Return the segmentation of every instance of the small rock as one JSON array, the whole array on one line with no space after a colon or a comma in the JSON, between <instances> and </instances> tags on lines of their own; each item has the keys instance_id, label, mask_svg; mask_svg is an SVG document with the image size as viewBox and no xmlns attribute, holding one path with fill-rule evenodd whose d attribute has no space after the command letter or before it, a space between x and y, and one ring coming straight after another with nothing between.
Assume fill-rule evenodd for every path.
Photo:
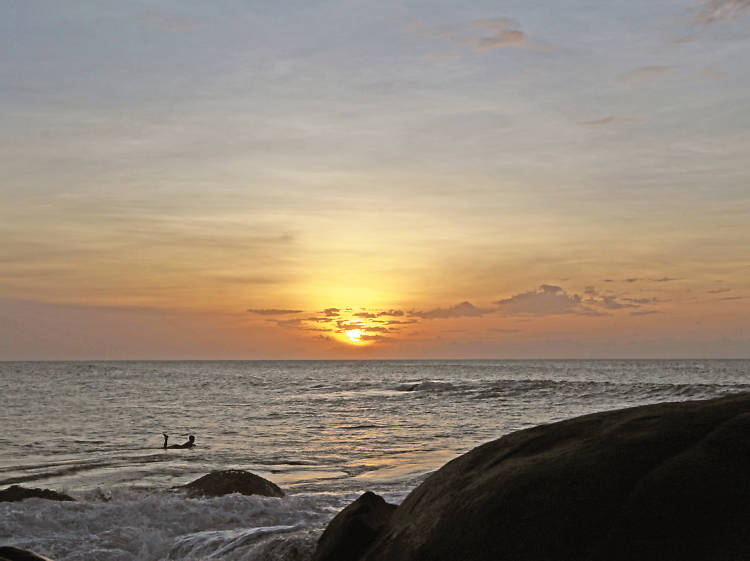
<instances>
[{"instance_id":1,"label":"small rock","mask_svg":"<svg viewBox=\"0 0 750 561\"><path fill-rule=\"evenodd\" d=\"M180 487L186 490L190 496L216 497L234 493L239 493L245 495L258 495L272 497L283 497L284 493L277 485L255 474L241 470L224 470L210 473L192 482Z\"/></svg>"},{"instance_id":2,"label":"small rock","mask_svg":"<svg viewBox=\"0 0 750 561\"><path fill-rule=\"evenodd\" d=\"M0 502L16 502L31 498L39 498L58 501L74 501L76 500L68 495L47 489L33 488L26 488L16 485L10 487L0 491Z\"/></svg>"}]
</instances>

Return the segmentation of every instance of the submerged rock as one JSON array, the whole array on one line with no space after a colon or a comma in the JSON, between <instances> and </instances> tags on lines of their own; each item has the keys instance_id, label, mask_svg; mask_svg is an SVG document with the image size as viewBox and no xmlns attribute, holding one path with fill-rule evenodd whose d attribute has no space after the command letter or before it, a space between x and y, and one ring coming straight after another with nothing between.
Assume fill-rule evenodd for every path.
<instances>
[{"instance_id":1,"label":"submerged rock","mask_svg":"<svg viewBox=\"0 0 750 561\"><path fill-rule=\"evenodd\" d=\"M396 510L372 546L365 553L349 561L436 561L461 560L484 561L670 561L734 561L750 557L750 396L748 392L719 399L652 405L595 414L519 431L479 447L441 467L414 490Z\"/></svg>"},{"instance_id":2,"label":"submerged rock","mask_svg":"<svg viewBox=\"0 0 750 561\"><path fill-rule=\"evenodd\" d=\"M277 485L253 473L241 470L225 470L212 472L192 482L180 487L186 490L190 496L216 497L234 493L238 493L246 495L259 495L271 497L283 497L284 493Z\"/></svg>"},{"instance_id":3,"label":"submerged rock","mask_svg":"<svg viewBox=\"0 0 750 561\"><path fill-rule=\"evenodd\" d=\"M319 539L316 551L312 561L347 561L358 558L372 543L389 520L397 506L388 503L380 496L368 491L338 514L330 523Z\"/></svg>"},{"instance_id":4,"label":"submerged rock","mask_svg":"<svg viewBox=\"0 0 750 561\"><path fill-rule=\"evenodd\" d=\"M2 546L0 549L0 561L52 561L48 558L37 554L30 551L8 546Z\"/></svg>"},{"instance_id":5,"label":"submerged rock","mask_svg":"<svg viewBox=\"0 0 750 561\"><path fill-rule=\"evenodd\" d=\"M75 501L75 499L66 494L47 489L35 488L25 488L18 485L13 485L1 491L0 492L0 502L13 502L20 501L31 498L39 498L58 501Z\"/></svg>"}]
</instances>

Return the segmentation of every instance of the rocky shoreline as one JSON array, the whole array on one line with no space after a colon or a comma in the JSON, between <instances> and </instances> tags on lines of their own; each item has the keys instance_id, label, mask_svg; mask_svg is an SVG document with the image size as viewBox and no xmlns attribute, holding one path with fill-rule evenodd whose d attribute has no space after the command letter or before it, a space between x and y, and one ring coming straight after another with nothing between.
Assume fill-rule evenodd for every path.
<instances>
[{"instance_id":1,"label":"rocky shoreline","mask_svg":"<svg viewBox=\"0 0 750 561\"><path fill-rule=\"evenodd\" d=\"M434 472L396 507L369 491L340 512L328 525L319 540L312 561L559 561L691 560L734 561L750 558L750 392L717 399L658 404L598 413L515 432L471 450ZM284 492L271 482L245 471L217 471L182 487L189 496L214 496L235 492L280 497ZM41 559L28 552L0 547L0 560ZM48 490L25 490L16 486L0 492L14 498L31 491L33 497L55 498Z\"/></svg>"}]
</instances>

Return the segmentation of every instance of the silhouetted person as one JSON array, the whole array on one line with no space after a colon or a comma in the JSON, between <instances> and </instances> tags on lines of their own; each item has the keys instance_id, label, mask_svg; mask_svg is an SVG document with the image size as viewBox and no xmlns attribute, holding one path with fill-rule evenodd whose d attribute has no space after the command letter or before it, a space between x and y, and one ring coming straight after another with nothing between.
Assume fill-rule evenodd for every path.
<instances>
[{"instance_id":1,"label":"silhouetted person","mask_svg":"<svg viewBox=\"0 0 750 561\"><path fill-rule=\"evenodd\" d=\"M165 433L163 433L164 439L163 449L182 449L191 448L195 446L195 438L193 435L189 435L188 441L182 444L167 445L168 439L168 435Z\"/></svg>"}]
</instances>

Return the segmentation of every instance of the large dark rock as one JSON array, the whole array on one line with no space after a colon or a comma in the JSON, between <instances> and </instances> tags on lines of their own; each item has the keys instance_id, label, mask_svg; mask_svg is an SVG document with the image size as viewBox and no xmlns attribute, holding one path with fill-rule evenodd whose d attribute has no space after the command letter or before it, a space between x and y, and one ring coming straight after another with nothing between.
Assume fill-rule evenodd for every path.
<instances>
[{"instance_id":1,"label":"large dark rock","mask_svg":"<svg viewBox=\"0 0 750 561\"><path fill-rule=\"evenodd\" d=\"M39 555L30 551L8 546L0 547L0 561L50 561L49 558Z\"/></svg>"},{"instance_id":2,"label":"large dark rock","mask_svg":"<svg viewBox=\"0 0 750 561\"><path fill-rule=\"evenodd\" d=\"M16 485L12 486L0 491L0 502L13 502L20 501L31 498L39 498L58 501L75 501L75 499L65 494L48 489L34 488L26 488Z\"/></svg>"},{"instance_id":3,"label":"large dark rock","mask_svg":"<svg viewBox=\"0 0 750 561\"><path fill-rule=\"evenodd\" d=\"M372 543L390 518L397 506L388 503L381 497L371 492L366 492L337 515L329 524L319 540L313 561L348 561L358 558Z\"/></svg>"},{"instance_id":4,"label":"large dark rock","mask_svg":"<svg viewBox=\"0 0 750 561\"><path fill-rule=\"evenodd\" d=\"M514 433L477 448L445 465L422 483L399 506L376 541L359 559L369 561L564 561L700 561L738 561L750 558L750 393L718 399L654 405L594 414Z\"/></svg>"},{"instance_id":5,"label":"large dark rock","mask_svg":"<svg viewBox=\"0 0 750 561\"><path fill-rule=\"evenodd\" d=\"M215 497L233 493L238 493L246 495L259 495L271 497L283 497L284 493L277 485L255 474L241 470L224 470L210 473L180 488L186 489L190 496Z\"/></svg>"}]
</instances>

